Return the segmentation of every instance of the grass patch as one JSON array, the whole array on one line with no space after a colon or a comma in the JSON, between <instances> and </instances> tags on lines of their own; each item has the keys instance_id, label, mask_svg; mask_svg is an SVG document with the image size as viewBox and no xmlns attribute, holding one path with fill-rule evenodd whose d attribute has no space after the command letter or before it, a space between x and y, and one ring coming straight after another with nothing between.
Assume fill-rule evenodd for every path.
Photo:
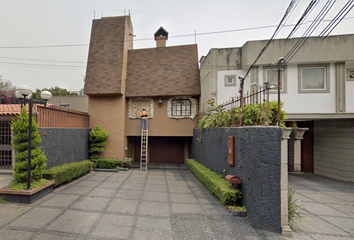
<instances>
[{"instance_id":1,"label":"grass patch","mask_svg":"<svg viewBox=\"0 0 354 240\"><path fill-rule=\"evenodd\" d=\"M226 181L222 175L218 174L210 169L206 167L202 164L193 159L187 159L186 161L189 169L209 190L213 194L217 196L220 200L222 204L227 205L233 205L235 201L241 198L242 194L239 189L232 189L232 185Z\"/></svg>"},{"instance_id":2,"label":"grass patch","mask_svg":"<svg viewBox=\"0 0 354 240\"><path fill-rule=\"evenodd\" d=\"M19 183L14 180L7 186L10 188L14 190L23 190L27 189L27 183ZM42 178L43 179L31 181L30 187L33 189L38 188L43 186L52 180L49 180Z\"/></svg>"},{"instance_id":3,"label":"grass patch","mask_svg":"<svg viewBox=\"0 0 354 240\"><path fill-rule=\"evenodd\" d=\"M129 159L123 159L123 160L111 158L100 158L102 159L92 160L94 169L95 168L111 169L118 168L130 168L133 160L131 158Z\"/></svg>"},{"instance_id":4,"label":"grass patch","mask_svg":"<svg viewBox=\"0 0 354 240\"><path fill-rule=\"evenodd\" d=\"M49 180L55 180L55 182L54 186L57 186L67 182L71 182L72 180L77 178L91 171L93 163L89 160L83 160L85 161L73 162L64 164L54 167L51 168L44 171L43 177Z\"/></svg>"}]
</instances>

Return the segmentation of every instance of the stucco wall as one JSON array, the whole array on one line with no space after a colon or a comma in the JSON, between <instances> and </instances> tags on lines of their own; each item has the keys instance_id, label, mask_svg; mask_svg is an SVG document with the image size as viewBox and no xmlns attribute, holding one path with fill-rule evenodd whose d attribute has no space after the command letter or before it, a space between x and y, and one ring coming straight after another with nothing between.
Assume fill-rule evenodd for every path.
<instances>
[{"instance_id":1,"label":"stucco wall","mask_svg":"<svg viewBox=\"0 0 354 240\"><path fill-rule=\"evenodd\" d=\"M76 162L84 160L89 159L89 143L88 139L89 133L92 129L72 128L39 128L42 138L41 148L47 158L47 168L60 165L64 163Z\"/></svg>"},{"instance_id":2,"label":"stucco wall","mask_svg":"<svg viewBox=\"0 0 354 240\"><path fill-rule=\"evenodd\" d=\"M314 134L314 173L320 175L336 179L343 181L354 182L354 120L329 120L325 121L315 121L313 130Z\"/></svg>"},{"instance_id":3,"label":"stucco wall","mask_svg":"<svg viewBox=\"0 0 354 240\"><path fill-rule=\"evenodd\" d=\"M158 105L158 98L154 98L154 111L153 118L148 118L148 127L149 133L148 131L149 136L193 136L193 131L195 119L172 119L167 116L167 102L169 98L162 98L162 104L160 108ZM129 110L127 106L126 111L126 136L141 136L142 120L140 119L130 119L128 116L128 112ZM128 105L128 103L125 104Z\"/></svg>"},{"instance_id":4,"label":"stucco wall","mask_svg":"<svg viewBox=\"0 0 354 240\"><path fill-rule=\"evenodd\" d=\"M190 156L214 171L223 175L231 174L240 177L242 181L242 204L246 206L249 219L254 227L271 231L281 232L281 188L280 184L281 158L281 129L276 127L242 127L238 128L225 128L207 129L202 132L198 129L194 129L194 136L191 145L191 152ZM230 166L227 162L227 140L228 136L235 136L235 167ZM196 140L201 137L202 143Z\"/></svg>"}]
</instances>

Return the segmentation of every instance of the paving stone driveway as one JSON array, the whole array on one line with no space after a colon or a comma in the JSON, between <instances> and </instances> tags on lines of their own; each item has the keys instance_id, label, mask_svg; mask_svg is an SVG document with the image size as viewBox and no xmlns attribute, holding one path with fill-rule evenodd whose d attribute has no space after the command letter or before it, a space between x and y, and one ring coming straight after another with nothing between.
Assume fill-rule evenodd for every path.
<instances>
[{"instance_id":1,"label":"paving stone driveway","mask_svg":"<svg viewBox=\"0 0 354 240\"><path fill-rule=\"evenodd\" d=\"M92 172L73 182L55 189L53 193L30 205L9 203L0 205L0 239L51 239L150 239L155 240L164 239L283 239L280 234L254 230L250 225L249 219L231 216L215 196L211 195L204 185L200 183L189 170L151 170L144 172L133 169L126 172L113 173L109 172Z\"/></svg>"}]
</instances>

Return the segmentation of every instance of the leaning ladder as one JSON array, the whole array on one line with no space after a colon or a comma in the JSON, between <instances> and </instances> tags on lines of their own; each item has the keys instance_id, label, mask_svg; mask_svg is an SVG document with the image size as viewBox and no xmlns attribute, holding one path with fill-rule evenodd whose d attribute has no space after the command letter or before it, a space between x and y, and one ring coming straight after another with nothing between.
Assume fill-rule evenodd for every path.
<instances>
[{"instance_id":1,"label":"leaning ladder","mask_svg":"<svg viewBox=\"0 0 354 240\"><path fill-rule=\"evenodd\" d=\"M144 170L147 171L147 161L148 143L148 130L143 130L143 128L142 127L141 142L141 148L140 165L140 170Z\"/></svg>"}]
</instances>

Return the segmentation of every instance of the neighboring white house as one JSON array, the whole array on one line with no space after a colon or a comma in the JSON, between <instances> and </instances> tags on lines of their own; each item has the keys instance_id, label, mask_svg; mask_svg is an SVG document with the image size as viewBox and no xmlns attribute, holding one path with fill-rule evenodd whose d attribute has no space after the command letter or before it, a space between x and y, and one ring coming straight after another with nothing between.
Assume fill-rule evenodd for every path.
<instances>
[{"instance_id":1,"label":"neighboring white house","mask_svg":"<svg viewBox=\"0 0 354 240\"><path fill-rule=\"evenodd\" d=\"M288 121L296 121L300 127L309 127L310 129L306 134L302 145L303 171L310 172L341 180L354 182L354 93L354 39L354 35L344 35L330 36L324 39L315 37L310 37L303 46L286 66L282 74L281 95L281 101L284 101L284 108L287 113ZM207 106L206 101L213 96L216 100L217 104L221 104L238 95L240 84L239 76L244 75L268 40L246 42L241 48L211 49L207 56L201 58L201 90L200 111ZM246 93L254 88L251 84L262 85L266 82L277 83L276 61L287 54L299 39L295 38L290 40L282 39L273 40L257 62L245 81L244 92ZM277 91L273 90L270 94L270 100L277 100Z\"/></svg>"}]
</instances>

